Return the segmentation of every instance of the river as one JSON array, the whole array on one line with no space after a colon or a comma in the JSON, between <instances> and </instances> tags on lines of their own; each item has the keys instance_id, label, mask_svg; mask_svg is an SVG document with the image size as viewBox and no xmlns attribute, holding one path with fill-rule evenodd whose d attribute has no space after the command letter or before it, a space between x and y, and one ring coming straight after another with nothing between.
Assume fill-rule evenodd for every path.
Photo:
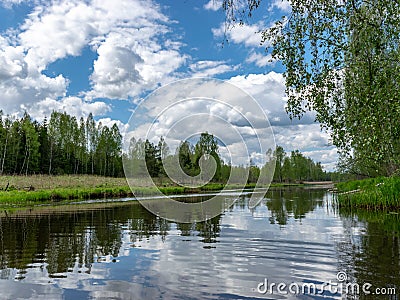
<instances>
[{"instance_id":1,"label":"river","mask_svg":"<svg viewBox=\"0 0 400 300\"><path fill-rule=\"evenodd\" d=\"M150 213L136 201L127 201L111 203L97 203L27 209L0 213L0 299L293 299L340 299L344 298L365 299L398 299L400 288L400 215L390 212L341 211L332 204L333 196L324 190L292 188L270 190L258 206L252 209L248 207L249 194L229 193L237 200L232 207L221 215L205 222L186 224L169 222Z\"/></svg>"}]
</instances>

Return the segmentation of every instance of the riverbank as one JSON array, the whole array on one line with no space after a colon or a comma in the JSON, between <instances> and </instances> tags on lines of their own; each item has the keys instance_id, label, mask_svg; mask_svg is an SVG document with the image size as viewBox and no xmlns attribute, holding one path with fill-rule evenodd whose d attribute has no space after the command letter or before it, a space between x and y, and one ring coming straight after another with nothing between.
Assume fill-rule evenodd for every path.
<instances>
[{"instance_id":1,"label":"riverbank","mask_svg":"<svg viewBox=\"0 0 400 300\"><path fill-rule=\"evenodd\" d=\"M167 180L157 180L158 189L143 182L138 182L136 187L131 190L127 183L125 178L116 178L86 175L66 176L54 176L36 175L34 176L0 176L0 207L16 207L55 202L77 200L105 199L110 198L123 198L128 197L153 195L160 191L166 195L179 194L186 194L222 190L226 185L219 183L211 183L201 187L193 189L180 186L176 186ZM273 184L274 187L288 186L287 184ZM256 184L248 184L245 188L254 188ZM226 188L239 188L241 186L231 185ZM289 186L300 186L297 184L290 184Z\"/></svg>"},{"instance_id":2,"label":"riverbank","mask_svg":"<svg viewBox=\"0 0 400 300\"><path fill-rule=\"evenodd\" d=\"M337 198L338 207L348 207L361 208L369 210L387 209L394 210L400 210L400 177L378 177L376 178L372 178L360 180L338 183L335 185Z\"/></svg>"}]
</instances>

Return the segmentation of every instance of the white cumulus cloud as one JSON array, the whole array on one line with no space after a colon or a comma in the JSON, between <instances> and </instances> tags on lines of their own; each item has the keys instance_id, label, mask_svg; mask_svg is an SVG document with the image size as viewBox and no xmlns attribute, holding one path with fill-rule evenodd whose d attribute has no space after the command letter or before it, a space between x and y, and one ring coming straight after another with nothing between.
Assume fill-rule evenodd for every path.
<instances>
[{"instance_id":1,"label":"white cumulus cloud","mask_svg":"<svg viewBox=\"0 0 400 300\"><path fill-rule=\"evenodd\" d=\"M222 0L209 0L209 2L208 2L204 5L204 9L209 10L216 11L220 9L222 9Z\"/></svg>"},{"instance_id":2,"label":"white cumulus cloud","mask_svg":"<svg viewBox=\"0 0 400 300\"><path fill-rule=\"evenodd\" d=\"M253 63L257 66L260 67L271 66L275 64L276 60L274 60L272 59L272 55L268 53L263 53L263 54L255 52L253 52L246 58L246 62L249 63Z\"/></svg>"},{"instance_id":3,"label":"white cumulus cloud","mask_svg":"<svg viewBox=\"0 0 400 300\"><path fill-rule=\"evenodd\" d=\"M228 41L236 44L242 44L248 47L260 47L262 38L261 32L265 26L261 23L256 24L248 25L247 24L241 25L236 25L230 28L226 28L224 24L217 28L213 28L212 32L215 38L222 38L226 36Z\"/></svg>"},{"instance_id":4,"label":"white cumulus cloud","mask_svg":"<svg viewBox=\"0 0 400 300\"><path fill-rule=\"evenodd\" d=\"M284 12L290 12L291 10L291 5L289 1L287 0L274 0L271 4L269 8L270 11L276 8Z\"/></svg>"},{"instance_id":5,"label":"white cumulus cloud","mask_svg":"<svg viewBox=\"0 0 400 300\"><path fill-rule=\"evenodd\" d=\"M85 101L78 97L66 97L58 101L50 98L47 98L39 102L34 106L29 109L30 116L39 121L43 121L44 117L49 117L53 111L58 111L65 112L70 115L74 116L78 118L83 117L85 118L91 113L98 116L104 115L108 112L111 111L111 107L105 103L100 101L93 102L89 102Z\"/></svg>"},{"instance_id":6,"label":"white cumulus cloud","mask_svg":"<svg viewBox=\"0 0 400 300\"><path fill-rule=\"evenodd\" d=\"M238 66L229 65L224 61L202 60L203 61L198 61L190 65L189 68L192 72L192 75L196 77L204 77L213 76L237 70Z\"/></svg>"},{"instance_id":7,"label":"white cumulus cloud","mask_svg":"<svg viewBox=\"0 0 400 300\"><path fill-rule=\"evenodd\" d=\"M103 1L97 0L86 1L74 0L38 1L28 3L33 7L32 11L18 28L11 28L0 36L0 95L2 99L2 109L7 113L19 113L24 110L37 112L44 107L44 103L49 103L51 108L62 108L65 102L69 82L63 74L47 75L46 70L51 63L73 56L81 56L83 49L89 48L97 53L98 57L93 63L93 72L91 76L91 90L77 96L92 100L97 98L126 99L140 95L143 91L152 89L176 78L176 70L184 64L188 56L180 54L180 49L183 45L176 34L169 37L171 20L162 13L159 5L152 1L136 0ZM24 1L11 0L2 2L3 6L11 7ZM91 108L98 112L95 103Z\"/></svg>"}]
</instances>

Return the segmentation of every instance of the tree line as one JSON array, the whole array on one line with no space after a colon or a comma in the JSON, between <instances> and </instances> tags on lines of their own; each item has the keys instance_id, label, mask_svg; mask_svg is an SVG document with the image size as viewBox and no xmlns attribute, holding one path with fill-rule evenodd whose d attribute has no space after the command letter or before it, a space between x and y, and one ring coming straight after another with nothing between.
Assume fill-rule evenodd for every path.
<instances>
[{"instance_id":1,"label":"tree line","mask_svg":"<svg viewBox=\"0 0 400 300\"><path fill-rule=\"evenodd\" d=\"M298 150L292 151L289 157L281 146L277 146L274 152L273 156L276 161L274 176L273 180L276 182L285 182L308 181L320 181L331 180L331 173L324 171L322 166L320 162L315 162L310 158L305 156Z\"/></svg>"},{"instance_id":2,"label":"tree line","mask_svg":"<svg viewBox=\"0 0 400 300\"><path fill-rule=\"evenodd\" d=\"M194 145L189 141L182 141L173 154L162 136L158 143L152 143L148 140L135 139L134 136L130 141L129 150L127 156L129 162L130 170L125 170L133 177L138 177L145 176L147 171L151 177L163 177L167 176L164 166L174 164L175 167L179 165L184 174L179 177L179 174L171 174L176 178L183 181L186 174L190 178L198 176L201 170L200 161L203 155L207 155L213 158L216 164L215 171L212 177L212 181L226 183L230 178L231 182L238 182L243 178L247 178L247 183L256 183L262 175L263 176L261 181L266 180L281 183L289 183L305 181L316 181L331 180L331 173L324 171L320 162L315 162L310 158L306 157L298 150L293 151L288 156L282 146L277 146L275 150L269 149L265 156L270 158L263 166L259 166L250 161L249 165L234 166L224 161L220 155L218 150L219 148L217 139L211 134L206 132L201 134L199 140ZM268 172L268 168L272 168L275 164L273 178L268 178L269 173L272 177L272 172ZM177 168L173 167L172 172Z\"/></svg>"},{"instance_id":3,"label":"tree line","mask_svg":"<svg viewBox=\"0 0 400 300\"><path fill-rule=\"evenodd\" d=\"M82 118L78 119L65 113L53 112L48 120L46 117L42 123L33 120L26 112L21 119L14 119L9 116L4 116L0 111L0 175L6 174L17 175L42 174L56 175L69 174L87 174L107 176L123 176L123 171L121 155L122 136L117 125L108 127L96 122L91 113L86 119Z\"/></svg>"},{"instance_id":4,"label":"tree line","mask_svg":"<svg viewBox=\"0 0 400 300\"><path fill-rule=\"evenodd\" d=\"M122 155L122 136L116 123L109 127L95 121L91 113L88 117L79 119L66 113L53 112L49 119L45 118L43 122L33 121L27 112L21 119L14 119L9 116L4 116L0 111L0 175L10 174L15 175L45 174L52 175L75 174L85 174L120 177L124 176L123 159L129 159L128 172L133 171L138 178L148 174L153 178L165 178L169 175L180 176L176 174L166 174L165 165L172 166L171 170L176 170L179 164L184 173L180 175L193 178L201 174L201 164L207 164L207 160L200 160L207 156L215 161L215 171L210 178L213 182L227 182L230 177L233 182L246 178L248 183L254 183L273 165L270 160L265 166L258 166L251 162L244 166L233 166L223 160L219 153L218 141L211 133L202 133L197 143L193 145L190 141L182 141L173 154L162 136L157 144L146 140L131 138L127 154ZM330 178L330 173L326 173L322 168L321 163L316 163L302 154L298 150L294 151L288 156L282 147L278 146L274 151L270 150L265 154L275 162L275 172L272 179L276 182L293 182L307 180L325 180Z\"/></svg>"}]
</instances>

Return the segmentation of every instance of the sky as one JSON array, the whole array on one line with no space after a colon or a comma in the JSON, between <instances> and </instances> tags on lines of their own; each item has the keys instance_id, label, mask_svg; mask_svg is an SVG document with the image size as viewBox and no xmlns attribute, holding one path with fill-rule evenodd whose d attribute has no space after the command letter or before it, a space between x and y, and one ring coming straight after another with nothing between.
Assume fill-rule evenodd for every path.
<instances>
[{"instance_id":1,"label":"sky","mask_svg":"<svg viewBox=\"0 0 400 300\"><path fill-rule=\"evenodd\" d=\"M226 30L220 0L167 0L163 1L139 0L52 0L1 0L0 5L0 108L6 114L19 117L26 111L36 120L41 121L53 111L64 111L79 118L92 113L97 121L109 126L116 123L123 133L129 129L128 121L139 103L157 89L179 80L202 77L223 80L242 89L257 101L271 124L276 144L283 146L286 151L299 150L316 161L320 161L327 170L334 170L337 159L336 147L332 146L328 134L320 130L320 125L314 122L314 116L311 112L300 120L291 121L285 111L285 83L282 75L283 67L279 61L272 61L261 42L261 30L270 27L275 20L290 13L290 6L286 0L264 0L257 11L247 24ZM180 113L205 109L189 103ZM210 105L209 113L217 107Z\"/></svg>"}]
</instances>

